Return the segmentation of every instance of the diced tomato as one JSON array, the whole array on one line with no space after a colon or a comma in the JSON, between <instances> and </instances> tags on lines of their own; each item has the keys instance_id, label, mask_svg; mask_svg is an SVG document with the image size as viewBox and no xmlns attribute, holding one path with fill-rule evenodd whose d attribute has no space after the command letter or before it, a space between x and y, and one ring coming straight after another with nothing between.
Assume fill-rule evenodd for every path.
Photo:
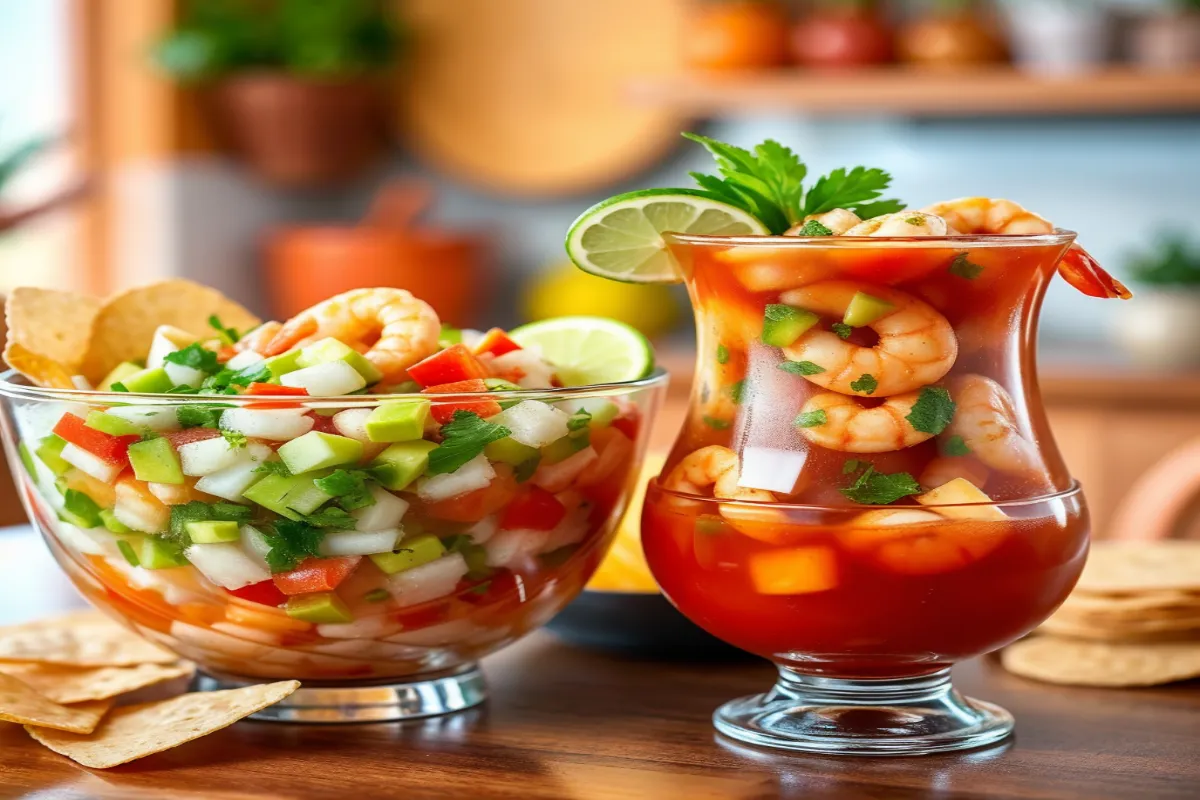
<instances>
[{"instance_id":1,"label":"diced tomato","mask_svg":"<svg viewBox=\"0 0 1200 800\"><path fill-rule=\"evenodd\" d=\"M499 527L503 529L523 529L545 531L554 529L562 520L566 513L566 509L553 494L537 486L531 486L512 500L503 513Z\"/></svg>"},{"instance_id":2,"label":"diced tomato","mask_svg":"<svg viewBox=\"0 0 1200 800\"><path fill-rule=\"evenodd\" d=\"M445 620L450 606L445 600L440 600L416 606L411 610L406 610L396 615L394 619L402 625L403 630L410 631L432 626Z\"/></svg>"},{"instance_id":3,"label":"diced tomato","mask_svg":"<svg viewBox=\"0 0 1200 800\"><path fill-rule=\"evenodd\" d=\"M217 429L205 427L197 427L171 432L164 434L173 447L177 449L183 445L218 437L221 436L221 432Z\"/></svg>"},{"instance_id":4,"label":"diced tomato","mask_svg":"<svg viewBox=\"0 0 1200 800\"><path fill-rule=\"evenodd\" d=\"M456 344L431 356L408 368L409 376L424 387L428 387L475 379L482 379L488 377L488 371L463 344Z\"/></svg>"},{"instance_id":5,"label":"diced tomato","mask_svg":"<svg viewBox=\"0 0 1200 800\"><path fill-rule=\"evenodd\" d=\"M495 465L496 476L487 487L439 502L426 504L423 509L426 515L438 519L459 522L476 522L506 506L517 492L517 484L510 467L502 464Z\"/></svg>"},{"instance_id":6,"label":"diced tomato","mask_svg":"<svg viewBox=\"0 0 1200 800\"><path fill-rule=\"evenodd\" d=\"M308 396L307 390L302 387L293 387L260 382L252 382L247 389L245 394L259 396Z\"/></svg>"},{"instance_id":7,"label":"diced tomato","mask_svg":"<svg viewBox=\"0 0 1200 800\"><path fill-rule=\"evenodd\" d=\"M228 345L220 348L217 352L217 358L219 363L224 364L237 355L238 351L233 347Z\"/></svg>"},{"instance_id":8,"label":"diced tomato","mask_svg":"<svg viewBox=\"0 0 1200 800\"><path fill-rule=\"evenodd\" d=\"M318 592L332 591L349 575L361 560L360 555L351 557L308 559L291 571L274 575L272 579L279 591L288 596Z\"/></svg>"},{"instance_id":9,"label":"diced tomato","mask_svg":"<svg viewBox=\"0 0 1200 800\"><path fill-rule=\"evenodd\" d=\"M65 413L55 426L53 432L66 441L113 465L128 465L127 452L129 445L139 440L138 435L113 436L86 426L84 419L70 413Z\"/></svg>"},{"instance_id":10,"label":"diced tomato","mask_svg":"<svg viewBox=\"0 0 1200 800\"><path fill-rule=\"evenodd\" d=\"M303 404L299 402L280 400L275 401L264 401L247 403L243 407L249 409L284 409L303 408Z\"/></svg>"},{"instance_id":11,"label":"diced tomato","mask_svg":"<svg viewBox=\"0 0 1200 800\"><path fill-rule=\"evenodd\" d=\"M612 426L618 430L631 440L636 442L638 433L639 423L638 418L630 416L621 416L613 420Z\"/></svg>"},{"instance_id":12,"label":"diced tomato","mask_svg":"<svg viewBox=\"0 0 1200 800\"><path fill-rule=\"evenodd\" d=\"M437 422L444 424L452 420L456 411L470 411L482 417L489 417L502 411L499 403L492 398L474 401L443 403L434 403L430 413ZM440 384L423 389L423 393L436 394L480 393L488 391L485 383L480 377L451 383Z\"/></svg>"},{"instance_id":13,"label":"diced tomato","mask_svg":"<svg viewBox=\"0 0 1200 800\"><path fill-rule=\"evenodd\" d=\"M228 591L235 596L251 602L274 607L278 607L287 601L287 597L270 579L265 581Z\"/></svg>"},{"instance_id":14,"label":"diced tomato","mask_svg":"<svg viewBox=\"0 0 1200 800\"><path fill-rule=\"evenodd\" d=\"M308 415L313 419L314 423L312 430L321 433L340 435L340 433L334 425L332 417L314 412Z\"/></svg>"},{"instance_id":15,"label":"diced tomato","mask_svg":"<svg viewBox=\"0 0 1200 800\"><path fill-rule=\"evenodd\" d=\"M499 328L491 328L474 348L475 355L490 354L497 357L523 348L509 337L505 331Z\"/></svg>"}]
</instances>

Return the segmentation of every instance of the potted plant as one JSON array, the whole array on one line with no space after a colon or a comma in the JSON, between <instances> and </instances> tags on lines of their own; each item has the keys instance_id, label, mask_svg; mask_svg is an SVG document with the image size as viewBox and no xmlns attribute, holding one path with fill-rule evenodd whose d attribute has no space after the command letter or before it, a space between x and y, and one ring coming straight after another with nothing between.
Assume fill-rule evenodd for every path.
<instances>
[{"instance_id":1,"label":"potted plant","mask_svg":"<svg viewBox=\"0 0 1200 800\"><path fill-rule=\"evenodd\" d=\"M1134 25L1129 43L1130 58L1136 64L1153 69L1182 69L1200 62L1200 0L1173 0L1166 10L1143 18Z\"/></svg>"},{"instance_id":2,"label":"potted plant","mask_svg":"<svg viewBox=\"0 0 1200 800\"><path fill-rule=\"evenodd\" d=\"M1094 0L1007 0L1005 5L1014 60L1028 71L1049 74L1071 74L1093 70L1107 59L1110 47L1110 13L1105 5Z\"/></svg>"},{"instance_id":3,"label":"potted plant","mask_svg":"<svg viewBox=\"0 0 1200 800\"><path fill-rule=\"evenodd\" d=\"M892 31L876 0L816 0L810 12L793 27L791 49L794 60L801 65L818 68L840 68L872 66L892 60Z\"/></svg>"},{"instance_id":4,"label":"potted plant","mask_svg":"<svg viewBox=\"0 0 1200 800\"><path fill-rule=\"evenodd\" d=\"M952 68L981 65L1003 61L1007 55L1007 44L997 30L989 10L978 0L935 0L930 10L901 26L897 36L897 51L902 60L922 66Z\"/></svg>"},{"instance_id":5,"label":"potted plant","mask_svg":"<svg viewBox=\"0 0 1200 800\"><path fill-rule=\"evenodd\" d=\"M1161 234L1154 249L1134 257L1130 263L1130 274L1134 283L1142 286L1135 301L1122 307L1122 313L1115 331L1120 345L1137 364L1168 368L1200 365L1200 246L1188 240L1182 232Z\"/></svg>"},{"instance_id":6,"label":"potted plant","mask_svg":"<svg viewBox=\"0 0 1200 800\"><path fill-rule=\"evenodd\" d=\"M188 0L179 25L157 44L154 60L177 80L201 86L204 105L218 137L267 181L288 186L311 186L343 181L358 175L385 150L387 130L382 73L394 60L398 42L395 28L379 0Z\"/></svg>"}]
</instances>

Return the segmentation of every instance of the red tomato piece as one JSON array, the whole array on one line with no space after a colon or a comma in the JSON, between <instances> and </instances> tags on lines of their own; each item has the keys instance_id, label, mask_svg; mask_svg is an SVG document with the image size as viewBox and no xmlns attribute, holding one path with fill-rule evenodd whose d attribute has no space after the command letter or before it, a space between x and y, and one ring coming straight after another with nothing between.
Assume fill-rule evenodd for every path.
<instances>
[{"instance_id":1,"label":"red tomato piece","mask_svg":"<svg viewBox=\"0 0 1200 800\"><path fill-rule=\"evenodd\" d=\"M224 364L239 353L233 346L222 346L217 352L218 363Z\"/></svg>"},{"instance_id":2,"label":"red tomato piece","mask_svg":"<svg viewBox=\"0 0 1200 800\"><path fill-rule=\"evenodd\" d=\"M493 416L501 411L500 404L493 399L488 398L483 400L445 403L434 402L430 413L436 421L442 424L452 421L455 411L470 411L482 417ZM423 389L423 393L437 394L482 393L488 391L485 383L480 377L456 382L432 386Z\"/></svg>"},{"instance_id":3,"label":"red tomato piece","mask_svg":"<svg viewBox=\"0 0 1200 800\"><path fill-rule=\"evenodd\" d=\"M272 579L276 588L285 595L289 596L303 594L332 591L351 573L361 560L361 556L308 559L291 571L274 575Z\"/></svg>"},{"instance_id":4,"label":"red tomato piece","mask_svg":"<svg viewBox=\"0 0 1200 800\"><path fill-rule=\"evenodd\" d=\"M139 440L138 435L113 436L86 426L84 419L70 413L65 413L55 426L53 432L66 441L113 465L128 465L127 451L130 444Z\"/></svg>"},{"instance_id":5,"label":"red tomato piece","mask_svg":"<svg viewBox=\"0 0 1200 800\"><path fill-rule=\"evenodd\" d=\"M539 487L533 486L520 493L507 507L502 514L499 528L506 529L552 530L561 522L566 513L566 509L553 494Z\"/></svg>"},{"instance_id":6,"label":"red tomato piece","mask_svg":"<svg viewBox=\"0 0 1200 800\"><path fill-rule=\"evenodd\" d=\"M277 588L273 581L266 580L261 582L233 590L227 590L231 594L244 600L268 606L279 607L287 601L287 596Z\"/></svg>"},{"instance_id":7,"label":"red tomato piece","mask_svg":"<svg viewBox=\"0 0 1200 800\"><path fill-rule=\"evenodd\" d=\"M456 344L439 352L408 368L409 375L413 380L426 387L488 377L488 371L463 344Z\"/></svg>"},{"instance_id":8,"label":"red tomato piece","mask_svg":"<svg viewBox=\"0 0 1200 800\"><path fill-rule=\"evenodd\" d=\"M180 446L221 436L221 432L217 429L205 427L197 427L179 431L171 432L164 434L173 447L178 449Z\"/></svg>"},{"instance_id":9,"label":"red tomato piece","mask_svg":"<svg viewBox=\"0 0 1200 800\"><path fill-rule=\"evenodd\" d=\"M308 396L307 390L302 387L293 387L260 382L252 382L244 393L248 395L265 396Z\"/></svg>"},{"instance_id":10,"label":"red tomato piece","mask_svg":"<svg viewBox=\"0 0 1200 800\"><path fill-rule=\"evenodd\" d=\"M490 354L497 357L510 352L523 349L509 337L505 331L499 328L491 328L474 348L475 355Z\"/></svg>"},{"instance_id":11,"label":"red tomato piece","mask_svg":"<svg viewBox=\"0 0 1200 800\"><path fill-rule=\"evenodd\" d=\"M414 606L412 610L406 610L393 618L401 624L405 631L415 630L431 626L445 621L450 604L442 599L425 604Z\"/></svg>"},{"instance_id":12,"label":"red tomato piece","mask_svg":"<svg viewBox=\"0 0 1200 800\"><path fill-rule=\"evenodd\" d=\"M639 420L634 417L626 417L622 416L613 420L612 427L619 431L632 441L636 441L639 424Z\"/></svg>"},{"instance_id":13,"label":"red tomato piece","mask_svg":"<svg viewBox=\"0 0 1200 800\"><path fill-rule=\"evenodd\" d=\"M249 409L280 409L303 408L303 404L299 402L288 401L284 400L276 401L264 401L247 403L243 407Z\"/></svg>"},{"instance_id":14,"label":"red tomato piece","mask_svg":"<svg viewBox=\"0 0 1200 800\"><path fill-rule=\"evenodd\" d=\"M333 423L331 416L314 413L308 415L315 421L312 430L317 432L336 435L341 435Z\"/></svg>"},{"instance_id":15,"label":"red tomato piece","mask_svg":"<svg viewBox=\"0 0 1200 800\"><path fill-rule=\"evenodd\" d=\"M459 522L476 522L506 506L513 498L517 491L517 483L510 468L502 464L495 465L496 476L488 486L459 496L433 503L425 504L423 508L426 515L438 519Z\"/></svg>"}]
</instances>

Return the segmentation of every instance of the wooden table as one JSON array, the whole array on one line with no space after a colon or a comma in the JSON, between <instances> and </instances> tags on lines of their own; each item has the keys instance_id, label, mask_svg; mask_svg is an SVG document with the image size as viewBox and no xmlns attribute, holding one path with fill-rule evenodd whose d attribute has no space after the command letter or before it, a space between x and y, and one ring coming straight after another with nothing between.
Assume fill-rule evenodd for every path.
<instances>
[{"instance_id":1,"label":"wooden table","mask_svg":"<svg viewBox=\"0 0 1200 800\"><path fill-rule=\"evenodd\" d=\"M632 661L580 651L541 631L486 661L493 699L482 708L449 717L400 725L309 727L247 722L166 753L108 771L88 771L32 742L19 726L0 723L0 797L231 800L238 798L465 798L564 799L745 800L752 798L1074 798L1128 800L1200 798L1200 683L1144 691L1106 691L1058 688L1011 677L990 660L975 660L957 669L958 685L969 693L1004 705L1018 717L1017 738L1007 745L963 754L904 759L867 759L777 755L738 746L716 736L708 721L712 708L732 696L763 690L772 680L771 668L761 663L695 665ZM0 530L0 623L24 620L79 603L28 528Z\"/></svg>"}]
</instances>

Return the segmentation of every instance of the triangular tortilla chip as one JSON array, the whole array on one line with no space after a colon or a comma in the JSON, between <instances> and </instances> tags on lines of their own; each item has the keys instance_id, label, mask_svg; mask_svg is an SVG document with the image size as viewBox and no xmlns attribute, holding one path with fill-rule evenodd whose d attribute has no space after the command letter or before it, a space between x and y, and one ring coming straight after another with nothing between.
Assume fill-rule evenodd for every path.
<instances>
[{"instance_id":1,"label":"triangular tortilla chip","mask_svg":"<svg viewBox=\"0 0 1200 800\"><path fill-rule=\"evenodd\" d=\"M75 666L131 666L146 663L170 664L178 660L177 656L145 640L96 611L87 611L0 629L0 661L36 662Z\"/></svg>"},{"instance_id":2,"label":"triangular tortilla chip","mask_svg":"<svg viewBox=\"0 0 1200 800\"><path fill-rule=\"evenodd\" d=\"M40 695L32 688L16 678L0 673L0 720L81 734L91 733L112 704L111 700L92 701L68 707L56 703Z\"/></svg>"},{"instance_id":3,"label":"triangular tortilla chip","mask_svg":"<svg viewBox=\"0 0 1200 800\"><path fill-rule=\"evenodd\" d=\"M166 665L158 664L143 664L126 667L75 667L35 662L0 663L0 672L20 680L48 699L61 704L68 704L110 698L169 680L191 675L194 670L190 664L184 663Z\"/></svg>"},{"instance_id":4,"label":"triangular tortilla chip","mask_svg":"<svg viewBox=\"0 0 1200 800\"><path fill-rule=\"evenodd\" d=\"M41 387L74 388L70 377L77 373L88 349L90 333L101 304L98 299L77 293L30 287L17 287L8 297L5 308L8 331L4 357L8 364Z\"/></svg>"}]
</instances>

